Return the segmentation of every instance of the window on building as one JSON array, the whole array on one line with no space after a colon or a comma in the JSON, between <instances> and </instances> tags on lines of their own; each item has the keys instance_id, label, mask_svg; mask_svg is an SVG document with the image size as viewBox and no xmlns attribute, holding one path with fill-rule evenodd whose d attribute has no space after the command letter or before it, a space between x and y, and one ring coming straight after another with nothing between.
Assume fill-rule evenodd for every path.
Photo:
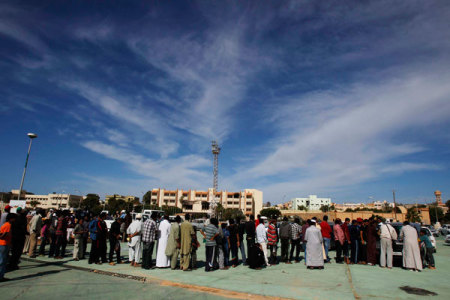
<instances>
[{"instance_id":1,"label":"window on building","mask_svg":"<svg viewBox=\"0 0 450 300\"><path fill-rule=\"evenodd\" d=\"M210 204L209 202L202 202L202 210L209 210Z\"/></svg>"},{"instance_id":2,"label":"window on building","mask_svg":"<svg viewBox=\"0 0 450 300\"><path fill-rule=\"evenodd\" d=\"M193 205L191 204L187 204L183 205L183 208L186 210L192 210L193 209Z\"/></svg>"}]
</instances>

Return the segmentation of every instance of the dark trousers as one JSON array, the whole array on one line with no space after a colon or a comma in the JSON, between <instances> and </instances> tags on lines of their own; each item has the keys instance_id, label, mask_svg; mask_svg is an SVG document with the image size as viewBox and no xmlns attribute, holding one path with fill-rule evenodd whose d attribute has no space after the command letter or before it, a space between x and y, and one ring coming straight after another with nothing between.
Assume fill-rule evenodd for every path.
<instances>
[{"instance_id":1,"label":"dark trousers","mask_svg":"<svg viewBox=\"0 0 450 300\"><path fill-rule=\"evenodd\" d=\"M50 238L51 236L51 240L49 252L49 256L48 256L49 258L54 256L55 253L57 240L56 235L55 233L51 233Z\"/></svg>"},{"instance_id":2,"label":"dark trousers","mask_svg":"<svg viewBox=\"0 0 450 300\"><path fill-rule=\"evenodd\" d=\"M206 258L205 271L208 271L206 272L213 270L216 264L215 263L215 246L205 246L206 254Z\"/></svg>"},{"instance_id":3,"label":"dark trousers","mask_svg":"<svg viewBox=\"0 0 450 300\"><path fill-rule=\"evenodd\" d=\"M64 234L62 235L56 235L56 240L55 253L55 257L60 257L58 256L64 257L65 255L65 250L67 243L66 235Z\"/></svg>"},{"instance_id":4,"label":"dark trousers","mask_svg":"<svg viewBox=\"0 0 450 300\"><path fill-rule=\"evenodd\" d=\"M83 254L82 259L85 259L85 257L87 249L88 238L87 236L83 236Z\"/></svg>"},{"instance_id":5,"label":"dark trousers","mask_svg":"<svg viewBox=\"0 0 450 300\"><path fill-rule=\"evenodd\" d=\"M433 257L434 247L432 248L427 248L426 251L426 260L428 264L428 266L434 267L435 266L434 255Z\"/></svg>"},{"instance_id":6,"label":"dark trousers","mask_svg":"<svg viewBox=\"0 0 450 300\"><path fill-rule=\"evenodd\" d=\"M121 252L120 244L117 239L113 237L109 239L109 243L110 247L109 252L109 262L113 262L114 251L116 253L117 261L117 263L120 263L121 261L120 251ZM117 250L116 248L117 242L118 244Z\"/></svg>"},{"instance_id":7,"label":"dark trousers","mask_svg":"<svg viewBox=\"0 0 450 300\"><path fill-rule=\"evenodd\" d=\"M300 237L299 239L293 240L291 240L291 245L290 256L289 260L291 261L293 259L294 249L296 254L295 258L295 261L300 261L300 260L299 256L301 251L301 247L300 242L301 242Z\"/></svg>"},{"instance_id":8,"label":"dark trousers","mask_svg":"<svg viewBox=\"0 0 450 300\"><path fill-rule=\"evenodd\" d=\"M361 243L360 245L359 258L360 258L359 261L364 262L368 261L367 260L367 245Z\"/></svg>"},{"instance_id":9,"label":"dark trousers","mask_svg":"<svg viewBox=\"0 0 450 300\"><path fill-rule=\"evenodd\" d=\"M102 239L98 239L99 244L98 247L98 257L101 258L102 263L108 262L107 261L107 253L106 238L100 238Z\"/></svg>"},{"instance_id":10,"label":"dark trousers","mask_svg":"<svg viewBox=\"0 0 450 300\"><path fill-rule=\"evenodd\" d=\"M152 260L152 255L155 243L156 242L143 242L142 264L142 268L145 269L149 269L153 267Z\"/></svg>"},{"instance_id":11,"label":"dark trousers","mask_svg":"<svg viewBox=\"0 0 450 300\"><path fill-rule=\"evenodd\" d=\"M344 257L349 257L349 243L346 241L344 241L344 245L342 246L343 254Z\"/></svg>"},{"instance_id":12,"label":"dark trousers","mask_svg":"<svg viewBox=\"0 0 450 300\"><path fill-rule=\"evenodd\" d=\"M231 250L231 263L233 266L237 266L238 264L238 248L236 243L231 243L230 252Z\"/></svg>"},{"instance_id":13,"label":"dark trousers","mask_svg":"<svg viewBox=\"0 0 450 300\"><path fill-rule=\"evenodd\" d=\"M342 257L342 253L343 245L341 245L341 243L337 240L335 241L336 253L336 261L337 263L341 263L343 261Z\"/></svg>"},{"instance_id":14,"label":"dark trousers","mask_svg":"<svg viewBox=\"0 0 450 300\"><path fill-rule=\"evenodd\" d=\"M40 245L38 254L41 255L45 255L45 249L47 242L48 242L47 237L42 237L41 239L41 243Z\"/></svg>"},{"instance_id":15,"label":"dark trousers","mask_svg":"<svg viewBox=\"0 0 450 300\"><path fill-rule=\"evenodd\" d=\"M246 241L247 239L247 257L250 257L250 251L251 247L255 244L255 239L256 238L252 237L247 236Z\"/></svg>"},{"instance_id":16,"label":"dark trousers","mask_svg":"<svg viewBox=\"0 0 450 300\"><path fill-rule=\"evenodd\" d=\"M359 243L361 243L357 240L352 240L351 243L351 262L354 263L358 263L359 259Z\"/></svg>"},{"instance_id":17,"label":"dark trousers","mask_svg":"<svg viewBox=\"0 0 450 300\"><path fill-rule=\"evenodd\" d=\"M278 264L277 255L277 248L278 248L276 244L274 245L269 245L270 256L269 259L269 264Z\"/></svg>"},{"instance_id":18,"label":"dark trousers","mask_svg":"<svg viewBox=\"0 0 450 300\"><path fill-rule=\"evenodd\" d=\"M281 238L281 261L284 262L288 262L289 260L289 245L290 239L288 238Z\"/></svg>"},{"instance_id":19,"label":"dark trousers","mask_svg":"<svg viewBox=\"0 0 450 300\"><path fill-rule=\"evenodd\" d=\"M188 268L193 269L197 269L197 249L195 249L193 248L191 252L191 256L190 267ZM216 259L213 260L216 261Z\"/></svg>"},{"instance_id":20,"label":"dark trousers","mask_svg":"<svg viewBox=\"0 0 450 300\"><path fill-rule=\"evenodd\" d=\"M89 259L89 264L96 263L100 262L99 261L98 256L98 244L99 244L97 240L92 240L91 245L91 249Z\"/></svg>"},{"instance_id":21,"label":"dark trousers","mask_svg":"<svg viewBox=\"0 0 450 300\"><path fill-rule=\"evenodd\" d=\"M9 260L9 265L11 268L15 268L18 266L21 255L22 255L25 242L25 236L22 237L24 238L14 239L12 240L11 255L10 259Z\"/></svg>"}]
</instances>

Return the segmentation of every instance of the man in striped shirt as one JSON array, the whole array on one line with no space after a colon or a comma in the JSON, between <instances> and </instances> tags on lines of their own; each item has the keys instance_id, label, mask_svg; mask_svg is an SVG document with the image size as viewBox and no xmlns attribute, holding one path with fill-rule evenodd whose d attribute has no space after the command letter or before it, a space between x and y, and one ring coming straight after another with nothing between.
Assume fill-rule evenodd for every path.
<instances>
[{"instance_id":1,"label":"man in striped shirt","mask_svg":"<svg viewBox=\"0 0 450 300\"><path fill-rule=\"evenodd\" d=\"M143 244L142 263L142 269L150 269L155 267L152 264L152 255L154 247L156 235L156 222L157 214L154 212L149 219L148 219L143 223L142 228L141 236Z\"/></svg>"},{"instance_id":2,"label":"man in striped shirt","mask_svg":"<svg viewBox=\"0 0 450 300\"><path fill-rule=\"evenodd\" d=\"M201 233L204 237L206 241L205 243L206 257L205 271L207 272L217 268L217 264L215 258L216 237L219 235L218 222L219 221L215 218L211 218L210 220L210 224L209 224L204 228L205 229L200 231Z\"/></svg>"},{"instance_id":3,"label":"man in striped shirt","mask_svg":"<svg viewBox=\"0 0 450 300\"><path fill-rule=\"evenodd\" d=\"M300 225L300 220L297 216L291 225L291 248L289 261L292 261L294 252L295 249L296 253L295 260L296 263L300 262L300 258L299 257L301 249L301 237L302 229Z\"/></svg>"},{"instance_id":4,"label":"man in striped shirt","mask_svg":"<svg viewBox=\"0 0 450 300\"><path fill-rule=\"evenodd\" d=\"M267 235L270 254L269 262L271 266L277 264L277 254L278 234L276 225L277 221L276 218L272 218L268 227Z\"/></svg>"}]
</instances>

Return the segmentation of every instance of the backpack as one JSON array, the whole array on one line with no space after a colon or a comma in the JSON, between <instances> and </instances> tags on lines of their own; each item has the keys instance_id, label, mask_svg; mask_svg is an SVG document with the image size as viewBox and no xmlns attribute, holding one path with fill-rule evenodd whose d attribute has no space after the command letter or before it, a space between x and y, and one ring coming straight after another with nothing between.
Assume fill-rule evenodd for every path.
<instances>
[{"instance_id":1,"label":"backpack","mask_svg":"<svg viewBox=\"0 0 450 300\"><path fill-rule=\"evenodd\" d=\"M289 223L285 222L283 222L280 227L280 237L283 238L290 238L290 230L291 228Z\"/></svg>"}]
</instances>

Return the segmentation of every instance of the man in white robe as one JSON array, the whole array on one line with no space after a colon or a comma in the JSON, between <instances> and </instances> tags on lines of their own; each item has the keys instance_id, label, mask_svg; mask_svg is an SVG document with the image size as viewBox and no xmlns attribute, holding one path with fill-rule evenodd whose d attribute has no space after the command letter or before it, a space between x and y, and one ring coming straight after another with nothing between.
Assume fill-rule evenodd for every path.
<instances>
[{"instance_id":1,"label":"man in white robe","mask_svg":"<svg viewBox=\"0 0 450 300\"><path fill-rule=\"evenodd\" d=\"M403 267L412 270L421 271L423 267L420 252L418 240L418 234L416 229L409 224L409 222L405 221L403 226L401 230L399 238L403 241Z\"/></svg>"},{"instance_id":2,"label":"man in white robe","mask_svg":"<svg viewBox=\"0 0 450 300\"><path fill-rule=\"evenodd\" d=\"M170 267L170 259L165 253L170 232L171 226L170 222L168 221L169 217L165 215L159 226L158 232L159 230L158 244L156 262L156 267L161 268L165 268Z\"/></svg>"},{"instance_id":3,"label":"man in white robe","mask_svg":"<svg viewBox=\"0 0 450 300\"><path fill-rule=\"evenodd\" d=\"M142 214L137 214L136 218L129 226L127 230L128 237L129 255L129 260L132 266L139 267L139 263L141 256L141 236L142 224L141 220L142 218Z\"/></svg>"},{"instance_id":4,"label":"man in white robe","mask_svg":"<svg viewBox=\"0 0 450 300\"><path fill-rule=\"evenodd\" d=\"M308 268L318 268L323 269L324 264L323 249L322 245L323 241L321 230L316 227L315 220L310 220L310 225L306 231L305 235L306 247L306 264Z\"/></svg>"}]
</instances>

